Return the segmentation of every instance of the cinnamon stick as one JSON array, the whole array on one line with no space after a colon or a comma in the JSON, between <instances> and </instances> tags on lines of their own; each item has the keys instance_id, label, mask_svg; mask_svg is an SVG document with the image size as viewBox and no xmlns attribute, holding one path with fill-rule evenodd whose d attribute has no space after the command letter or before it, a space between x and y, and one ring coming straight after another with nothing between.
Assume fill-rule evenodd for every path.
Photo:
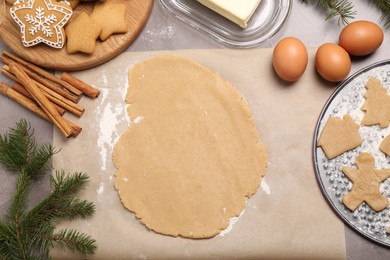
<instances>
[{"instance_id":1,"label":"cinnamon stick","mask_svg":"<svg viewBox=\"0 0 390 260\"><path fill-rule=\"evenodd\" d=\"M41 75L38 74L27 68L22 64L19 64L21 68L25 71L28 76L38 82L54 91L64 97L70 100L75 103L76 103L80 100L81 96L77 96L61 88L58 84L46 79ZM8 65L12 62L15 62L12 60L4 56L0 56L0 61Z\"/></svg>"},{"instance_id":2,"label":"cinnamon stick","mask_svg":"<svg viewBox=\"0 0 390 260\"><path fill-rule=\"evenodd\" d=\"M33 100L33 98L29 92L19 83L18 82L14 82L12 86L11 87L11 88L28 98L32 100Z\"/></svg>"},{"instance_id":3,"label":"cinnamon stick","mask_svg":"<svg viewBox=\"0 0 390 260\"><path fill-rule=\"evenodd\" d=\"M61 75L60 79L68 83L81 91L82 91L82 93L91 98L95 98L99 96L100 92L100 90L95 88L76 78L70 74L65 72Z\"/></svg>"},{"instance_id":4,"label":"cinnamon stick","mask_svg":"<svg viewBox=\"0 0 390 260\"><path fill-rule=\"evenodd\" d=\"M39 106L35 102L30 99L29 99L13 89L4 83L0 82L0 93L10 98L39 116L48 121L52 123L54 123ZM69 125L72 129L74 134L74 136L76 136L82 131L81 127L68 120L64 118L64 119Z\"/></svg>"},{"instance_id":5,"label":"cinnamon stick","mask_svg":"<svg viewBox=\"0 0 390 260\"><path fill-rule=\"evenodd\" d=\"M36 85L34 81L28 76L18 64L14 63L10 63L9 67L11 72L16 76L34 98L34 99L39 105L42 109L53 122L60 130L63 134L67 138L74 135L72 128L69 125L61 116L47 98Z\"/></svg>"},{"instance_id":6,"label":"cinnamon stick","mask_svg":"<svg viewBox=\"0 0 390 260\"><path fill-rule=\"evenodd\" d=\"M45 113L35 102L21 94L14 90L3 82L0 82L0 93L10 98L28 109L43 118L51 122L50 119Z\"/></svg>"},{"instance_id":7,"label":"cinnamon stick","mask_svg":"<svg viewBox=\"0 0 390 260\"><path fill-rule=\"evenodd\" d=\"M77 96L81 96L82 92L68 83L58 78L54 75L41 68L18 57L12 54L7 51L3 51L3 55L22 65L47 79L56 83L60 85L69 91Z\"/></svg>"},{"instance_id":8,"label":"cinnamon stick","mask_svg":"<svg viewBox=\"0 0 390 260\"><path fill-rule=\"evenodd\" d=\"M29 92L24 88L24 86L17 82L14 82L11 88L16 91L28 98L32 100L33 100L33 98ZM56 104L53 103L54 106L57 110L62 117L65 113L65 109L61 107Z\"/></svg>"},{"instance_id":9,"label":"cinnamon stick","mask_svg":"<svg viewBox=\"0 0 390 260\"><path fill-rule=\"evenodd\" d=\"M55 92L49 89L40 83L33 80L36 85L42 90L43 90L43 94L52 102L57 105L74 114L80 118L83 114L85 110L84 108L77 104L68 100ZM9 66L5 65L2 69L1 72L5 75L11 79L20 83L21 83L19 79L11 72Z\"/></svg>"}]
</instances>

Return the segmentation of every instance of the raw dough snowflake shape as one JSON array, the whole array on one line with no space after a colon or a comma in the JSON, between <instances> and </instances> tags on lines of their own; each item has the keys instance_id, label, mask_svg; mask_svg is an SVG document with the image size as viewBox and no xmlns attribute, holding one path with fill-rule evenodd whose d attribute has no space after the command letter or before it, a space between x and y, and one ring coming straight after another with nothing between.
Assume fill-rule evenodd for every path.
<instances>
[{"instance_id":1,"label":"raw dough snowflake shape","mask_svg":"<svg viewBox=\"0 0 390 260\"><path fill-rule=\"evenodd\" d=\"M65 41L65 32L63 28L72 15L72 11L70 7L59 3L53 4L51 0L27 0L29 1L19 2L10 8L10 12L11 16L20 27L23 46L28 47L33 46L39 43L43 43L56 48L63 48Z\"/></svg>"},{"instance_id":2,"label":"raw dough snowflake shape","mask_svg":"<svg viewBox=\"0 0 390 260\"><path fill-rule=\"evenodd\" d=\"M342 172L352 181L353 185L352 190L343 197L342 200L343 204L354 212L361 203L366 202L374 211L380 211L386 208L389 203L387 197L380 193L380 183L390 177L390 169L383 169L379 170L375 169L375 159L370 153L361 153L355 160L357 167L357 169L349 167L343 167Z\"/></svg>"}]
</instances>

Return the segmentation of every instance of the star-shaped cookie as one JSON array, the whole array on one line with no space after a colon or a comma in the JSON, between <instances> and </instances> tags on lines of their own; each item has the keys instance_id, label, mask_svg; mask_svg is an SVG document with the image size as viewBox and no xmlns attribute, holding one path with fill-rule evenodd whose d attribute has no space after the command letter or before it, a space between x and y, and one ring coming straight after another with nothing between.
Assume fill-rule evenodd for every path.
<instances>
[{"instance_id":1,"label":"star-shaped cookie","mask_svg":"<svg viewBox=\"0 0 390 260\"><path fill-rule=\"evenodd\" d=\"M383 169L379 170L375 169L375 159L370 153L362 153L354 160L358 168L343 167L344 174L352 181L353 185L352 190L343 197L342 200L343 204L351 210L354 211L361 203L366 202L374 211L380 211L386 208L389 203L387 197L380 193L380 183L390 177L390 169Z\"/></svg>"},{"instance_id":2,"label":"star-shaped cookie","mask_svg":"<svg viewBox=\"0 0 390 260\"><path fill-rule=\"evenodd\" d=\"M90 54L95 50L96 40L99 36L102 30L101 26L93 21L90 17L86 12L82 12L65 27L67 38L67 53L71 54L79 52Z\"/></svg>"},{"instance_id":3,"label":"star-shaped cookie","mask_svg":"<svg viewBox=\"0 0 390 260\"><path fill-rule=\"evenodd\" d=\"M113 1L100 1L95 4L91 17L92 20L101 25L102 29L100 36L100 40L104 41L108 39L112 34L117 33L127 33L128 28L125 17L126 11L126 5L122 3L117 3Z\"/></svg>"},{"instance_id":4,"label":"star-shaped cookie","mask_svg":"<svg viewBox=\"0 0 390 260\"><path fill-rule=\"evenodd\" d=\"M43 43L55 48L63 48L65 41L65 33L63 28L72 15L72 11L70 7L57 2L53 3L52 0L31 0L24 2L18 2L10 8L10 13L15 22L20 26L22 42L25 47L33 46L39 43Z\"/></svg>"}]
</instances>

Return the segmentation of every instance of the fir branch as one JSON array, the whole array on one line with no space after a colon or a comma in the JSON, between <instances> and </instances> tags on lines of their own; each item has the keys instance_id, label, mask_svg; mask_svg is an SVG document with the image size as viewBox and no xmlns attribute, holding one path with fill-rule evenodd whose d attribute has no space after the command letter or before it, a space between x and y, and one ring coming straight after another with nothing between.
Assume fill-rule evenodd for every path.
<instances>
[{"instance_id":1,"label":"fir branch","mask_svg":"<svg viewBox=\"0 0 390 260\"><path fill-rule=\"evenodd\" d=\"M22 120L17 123L17 127L14 129L10 129L10 133L2 135L0 135L0 162L5 166L11 171L19 171L25 166L28 159L29 150L34 146L34 139L29 136L29 126L26 121Z\"/></svg>"},{"instance_id":2,"label":"fir branch","mask_svg":"<svg viewBox=\"0 0 390 260\"><path fill-rule=\"evenodd\" d=\"M38 176L43 171L47 170L50 166L50 159L57 152L49 145L37 146L30 126L26 120L22 120L17 123L16 128L10 130L8 134L0 135L0 161L5 167L11 171L18 172L24 171L29 177L34 178Z\"/></svg>"},{"instance_id":3,"label":"fir branch","mask_svg":"<svg viewBox=\"0 0 390 260\"><path fill-rule=\"evenodd\" d=\"M58 243L62 247L66 246L73 252L77 251L80 252L85 255L90 254L92 254L96 249L96 245L95 240L94 240L89 236L83 233L73 230L63 230L53 236L53 240Z\"/></svg>"},{"instance_id":4,"label":"fir branch","mask_svg":"<svg viewBox=\"0 0 390 260\"><path fill-rule=\"evenodd\" d=\"M96 241L89 236L74 230L55 233L55 225L62 219L72 220L78 217L85 217L93 215L95 211L95 205L88 201L79 199L76 194L87 186L89 179L87 174L78 172L66 175L64 171L58 171L49 179L53 190L49 196L30 210L27 209L28 197L32 183L40 174L49 169L52 156L57 152L49 145L38 146L33 137L33 132L30 126L25 120L21 120L14 129L10 129L8 134L0 136L0 161L9 169L15 171L19 174L15 190L8 213L5 219L0 221L0 259L49 259L49 250L56 242L62 248L66 247L72 251L85 255L94 253L96 249Z\"/></svg>"},{"instance_id":5,"label":"fir branch","mask_svg":"<svg viewBox=\"0 0 390 260\"><path fill-rule=\"evenodd\" d=\"M23 172L22 171L19 175L16 185L16 189L14 193L10 208L9 209L7 217L8 221L12 222L16 225L20 218L25 212L27 208L28 198L28 196L30 189L32 183L30 178Z\"/></svg>"},{"instance_id":6,"label":"fir branch","mask_svg":"<svg viewBox=\"0 0 390 260\"><path fill-rule=\"evenodd\" d=\"M374 3L377 7L379 9L382 11L382 15L381 18L384 22L384 26L387 28L389 28L390 26L390 0L373 0Z\"/></svg>"},{"instance_id":7,"label":"fir branch","mask_svg":"<svg viewBox=\"0 0 390 260\"><path fill-rule=\"evenodd\" d=\"M344 25L348 24L350 19L354 19L357 13L354 8L352 1L344 0L300 0L302 3L315 5L319 8L326 12L325 20L328 20L334 17L338 17L338 25L342 24ZM368 2L375 4L382 13L381 19L382 19L386 28L390 28L390 0L368 0Z\"/></svg>"},{"instance_id":8,"label":"fir branch","mask_svg":"<svg viewBox=\"0 0 390 260\"><path fill-rule=\"evenodd\" d=\"M53 191L47 198L37 205L27 214L26 219L31 223L36 223L38 224L43 221L47 221L63 219L67 219L72 220L78 217L85 217L93 215L95 212L95 206L90 202L78 199L74 194L76 194L84 188L89 180L89 176L84 173L75 173L71 175L67 175L62 171L56 172L55 176L50 177L51 186Z\"/></svg>"},{"instance_id":9,"label":"fir branch","mask_svg":"<svg viewBox=\"0 0 390 260\"><path fill-rule=\"evenodd\" d=\"M338 22L339 26L341 24L345 25L349 23L349 19L353 19L356 15L356 11L353 10L354 6L353 6L352 2L351 2L347 0L299 0L302 2L308 4L314 4L318 6L318 7L326 12L327 12L325 19L326 20L328 20L334 17L338 17Z\"/></svg>"}]
</instances>

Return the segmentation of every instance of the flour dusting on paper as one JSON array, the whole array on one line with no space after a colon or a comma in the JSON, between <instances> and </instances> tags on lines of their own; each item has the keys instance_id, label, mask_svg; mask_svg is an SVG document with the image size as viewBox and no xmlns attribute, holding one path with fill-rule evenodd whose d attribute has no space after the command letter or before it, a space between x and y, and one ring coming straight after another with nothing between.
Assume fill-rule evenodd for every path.
<instances>
[{"instance_id":1,"label":"flour dusting on paper","mask_svg":"<svg viewBox=\"0 0 390 260\"><path fill-rule=\"evenodd\" d=\"M101 104L97 110L96 117L98 118L97 122L99 122L99 134L97 142L99 148L99 152L102 165L100 169L105 170L107 166L107 160L111 160L111 152L115 144L120 136L117 130L118 124L126 117L125 108L122 104L117 104L109 102L105 102L109 93L112 94L112 90L106 89L102 89L101 93L102 99Z\"/></svg>"},{"instance_id":2,"label":"flour dusting on paper","mask_svg":"<svg viewBox=\"0 0 390 260\"><path fill-rule=\"evenodd\" d=\"M222 237L229 233L233 228L233 226L243 215L245 211L245 208L240 214L238 217L234 217L230 218L229 225L226 229L221 231L218 236L221 236Z\"/></svg>"},{"instance_id":3,"label":"flour dusting on paper","mask_svg":"<svg viewBox=\"0 0 390 260\"><path fill-rule=\"evenodd\" d=\"M261 182L261 187L264 192L268 195L271 195L271 189L264 179L262 179Z\"/></svg>"},{"instance_id":4,"label":"flour dusting on paper","mask_svg":"<svg viewBox=\"0 0 390 260\"><path fill-rule=\"evenodd\" d=\"M102 195L104 191L104 184L105 183L101 182L98 189L97 188L97 193L98 195Z\"/></svg>"}]
</instances>

